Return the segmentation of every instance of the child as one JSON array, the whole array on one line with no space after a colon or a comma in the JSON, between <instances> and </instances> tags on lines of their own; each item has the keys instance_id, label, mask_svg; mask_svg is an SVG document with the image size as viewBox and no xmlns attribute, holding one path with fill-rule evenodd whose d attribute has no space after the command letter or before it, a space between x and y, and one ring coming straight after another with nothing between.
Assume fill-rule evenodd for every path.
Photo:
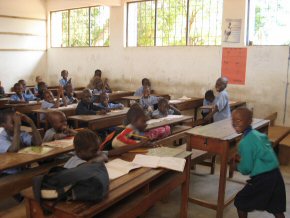
<instances>
[{"instance_id":1,"label":"child","mask_svg":"<svg viewBox=\"0 0 290 218\"><path fill-rule=\"evenodd\" d=\"M250 179L242 190L236 195L234 204L237 208L239 218L246 218L248 213L255 210L266 211L273 214L276 217L285 217L283 213L286 211L286 200L285 187L283 179L279 169L279 164L270 142L267 136L251 128L252 118L252 111L246 108L237 108L232 114L232 123L233 127L238 134L244 134L238 146L238 157L236 161L240 160L237 166L238 171L245 175L250 175Z\"/></svg>"},{"instance_id":2,"label":"child","mask_svg":"<svg viewBox=\"0 0 290 218\"><path fill-rule=\"evenodd\" d=\"M0 98L6 97L5 96L5 91L3 87L2 88L1 80L0 82Z\"/></svg>"},{"instance_id":3,"label":"child","mask_svg":"<svg viewBox=\"0 0 290 218\"><path fill-rule=\"evenodd\" d=\"M154 105L158 104L158 102L160 98L161 97L151 96L150 94L151 92L150 87L146 86L143 91L143 95L140 100L140 104L144 110L145 110L150 114L152 113L154 109Z\"/></svg>"},{"instance_id":4,"label":"child","mask_svg":"<svg viewBox=\"0 0 290 218\"><path fill-rule=\"evenodd\" d=\"M46 132L43 139L44 142L49 142L51 141L63 139L69 136L73 136L76 135L77 132L74 130L69 128L67 123L67 119L64 113L60 111L53 111L48 114L48 120L52 128L46 131Z\"/></svg>"},{"instance_id":5,"label":"child","mask_svg":"<svg viewBox=\"0 0 290 218\"><path fill-rule=\"evenodd\" d=\"M0 153L12 152L16 152L22 148L26 146L30 146L32 145L37 146L41 145L42 141L40 134L35 125L33 121L27 116L23 114L17 113L11 109L7 109L0 112ZM32 130L32 135L26 132L20 131L21 121L25 122L31 126ZM10 169L2 172L2 173L7 174L14 174L20 171L18 169Z\"/></svg>"},{"instance_id":6,"label":"child","mask_svg":"<svg viewBox=\"0 0 290 218\"><path fill-rule=\"evenodd\" d=\"M103 91L104 93L104 85L102 80L98 77L96 77L94 81L94 85L92 93L95 95L100 95Z\"/></svg>"},{"instance_id":7,"label":"child","mask_svg":"<svg viewBox=\"0 0 290 218\"><path fill-rule=\"evenodd\" d=\"M10 97L10 104L16 104L27 103L29 101L25 96L23 92L23 88L21 84L19 83L15 83L13 89L15 92L15 94Z\"/></svg>"},{"instance_id":8,"label":"child","mask_svg":"<svg viewBox=\"0 0 290 218\"><path fill-rule=\"evenodd\" d=\"M41 81L42 83L42 79L41 76L36 76L35 80L36 82L36 84L34 88L34 94L37 95L38 93L38 86Z\"/></svg>"},{"instance_id":9,"label":"child","mask_svg":"<svg viewBox=\"0 0 290 218\"><path fill-rule=\"evenodd\" d=\"M111 89L109 84L109 80L110 79L106 78L104 80L104 88L106 93L112 93L112 89Z\"/></svg>"},{"instance_id":10,"label":"child","mask_svg":"<svg viewBox=\"0 0 290 218\"><path fill-rule=\"evenodd\" d=\"M72 78L68 79L68 71L66 70L62 70L61 73L62 79L59 80L59 82L60 86L64 87L70 83L71 83L71 79Z\"/></svg>"},{"instance_id":11,"label":"child","mask_svg":"<svg viewBox=\"0 0 290 218\"><path fill-rule=\"evenodd\" d=\"M64 87L65 91L65 96L67 105L74 104L78 102L76 98L74 98L74 91L72 85L73 84L69 84Z\"/></svg>"},{"instance_id":12,"label":"child","mask_svg":"<svg viewBox=\"0 0 290 218\"><path fill-rule=\"evenodd\" d=\"M131 146L148 141L149 140L153 140L166 137L166 136L170 135L171 131L169 126L162 127L150 130L149 132L145 133L146 127L147 127L146 120L147 122L147 117L145 113L142 108L138 104L134 104L134 106L133 104L127 113L126 120L126 121L128 125L126 127L120 134L115 137L112 143L112 146L115 150L115 148L119 148L126 145L131 145Z\"/></svg>"},{"instance_id":13,"label":"child","mask_svg":"<svg viewBox=\"0 0 290 218\"><path fill-rule=\"evenodd\" d=\"M88 86L86 87L92 90L94 89L95 85L95 80L97 79L101 79L102 75L102 71L98 69L96 70L95 71L93 78L91 78L91 79Z\"/></svg>"},{"instance_id":14,"label":"child","mask_svg":"<svg viewBox=\"0 0 290 218\"><path fill-rule=\"evenodd\" d=\"M211 112L203 119L206 121L210 121L212 118L213 116L214 122L215 122L226 119L231 117L231 113L230 109L229 100L228 94L226 90L228 80L226 78L222 77L220 77L216 82L216 90L220 93L216 97L214 101L214 106L212 112Z\"/></svg>"},{"instance_id":15,"label":"child","mask_svg":"<svg viewBox=\"0 0 290 218\"><path fill-rule=\"evenodd\" d=\"M24 95L25 99L28 99L26 100L30 101L36 100L36 98L32 92L28 87L27 89L26 82L26 81L22 79L17 82L22 85L22 91Z\"/></svg>"},{"instance_id":16,"label":"child","mask_svg":"<svg viewBox=\"0 0 290 218\"><path fill-rule=\"evenodd\" d=\"M95 77L99 77L101 80L102 75L102 71L100 69L96 69L98 70L95 70L95 74L94 75Z\"/></svg>"},{"instance_id":17,"label":"child","mask_svg":"<svg viewBox=\"0 0 290 218\"><path fill-rule=\"evenodd\" d=\"M106 111L101 109L99 106L95 105L92 101L92 95L90 90L88 89L84 89L82 93L82 97L80 102L78 104L76 110L76 114L79 115L91 115L102 114L106 114Z\"/></svg>"},{"instance_id":18,"label":"child","mask_svg":"<svg viewBox=\"0 0 290 218\"><path fill-rule=\"evenodd\" d=\"M152 117L156 119L168 116L169 115L181 115L181 112L176 108L170 105L169 104L167 99L163 98L160 98L158 102L158 109L156 110L152 113Z\"/></svg>"},{"instance_id":19,"label":"child","mask_svg":"<svg viewBox=\"0 0 290 218\"><path fill-rule=\"evenodd\" d=\"M47 87L46 83L42 81L43 82L39 82L38 85L38 93L35 95L42 100L44 99L44 93L47 89Z\"/></svg>"},{"instance_id":20,"label":"child","mask_svg":"<svg viewBox=\"0 0 290 218\"><path fill-rule=\"evenodd\" d=\"M214 92L211 90L207 90L209 91L206 91L204 100L203 101L203 106L209 106L213 105L213 103L215 99ZM210 109L202 109L202 112L201 113L203 118L204 118L210 113Z\"/></svg>"},{"instance_id":21,"label":"child","mask_svg":"<svg viewBox=\"0 0 290 218\"><path fill-rule=\"evenodd\" d=\"M145 78L143 78L142 81L142 85L139 89L138 88L134 94L134 96L143 96L144 87L150 87L151 89L151 84L149 79Z\"/></svg>"},{"instance_id":22,"label":"child","mask_svg":"<svg viewBox=\"0 0 290 218\"><path fill-rule=\"evenodd\" d=\"M108 112L112 111L110 110L114 110L123 109L124 107L124 105L120 103L114 104L116 103L109 103L109 96L108 94L103 92L103 93L100 94L100 102L97 106L102 109L107 111Z\"/></svg>"}]
</instances>

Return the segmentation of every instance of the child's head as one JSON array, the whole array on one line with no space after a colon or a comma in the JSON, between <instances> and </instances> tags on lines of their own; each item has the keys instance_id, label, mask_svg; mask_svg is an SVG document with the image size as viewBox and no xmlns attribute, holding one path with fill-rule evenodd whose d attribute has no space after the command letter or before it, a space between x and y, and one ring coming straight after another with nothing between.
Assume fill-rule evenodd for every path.
<instances>
[{"instance_id":1,"label":"child's head","mask_svg":"<svg viewBox=\"0 0 290 218\"><path fill-rule=\"evenodd\" d=\"M48 120L53 129L57 132L61 132L67 129L67 119L64 113L60 111L53 111L48 114Z\"/></svg>"},{"instance_id":2,"label":"child's head","mask_svg":"<svg viewBox=\"0 0 290 218\"><path fill-rule=\"evenodd\" d=\"M235 109L232 113L232 125L236 132L239 133L243 133L247 128L251 126L252 121L253 117L253 114L251 110L247 108L243 107Z\"/></svg>"},{"instance_id":3,"label":"child's head","mask_svg":"<svg viewBox=\"0 0 290 218\"><path fill-rule=\"evenodd\" d=\"M23 91L23 86L19 83L15 83L13 88L15 92L17 95L21 95Z\"/></svg>"},{"instance_id":4,"label":"child's head","mask_svg":"<svg viewBox=\"0 0 290 218\"><path fill-rule=\"evenodd\" d=\"M98 154L99 147L100 143L100 139L99 138L93 131L86 129L77 133L75 137L74 138L74 146L76 154L80 159L88 161L97 156Z\"/></svg>"},{"instance_id":5,"label":"child's head","mask_svg":"<svg viewBox=\"0 0 290 218\"><path fill-rule=\"evenodd\" d=\"M151 90L149 86L145 86L143 90L143 96L145 97L149 97L151 92Z\"/></svg>"},{"instance_id":6,"label":"child's head","mask_svg":"<svg viewBox=\"0 0 290 218\"><path fill-rule=\"evenodd\" d=\"M68 71L66 70L62 70L61 72L61 76L65 79L69 78L68 77Z\"/></svg>"},{"instance_id":7,"label":"child's head","mask_svg":"<svg viewBox=\"0 0 290 218\"><path fill-rule=\"evenodd\" d=\"M109 101L109 96L106 92L102 92L100 95L100 103L101 103L106 106L108 105Z\"/></svg>"},{"instance_id":8,"label":"child's head","mask_svg":"<svg viewBox=\"0 0 290 218\"><path fill-rule=\"evenodd\" d=\"M206 91L205 95L205 99L210 102L212 103L213 102L215 98L213 90L209 90L207 91Z\"/></svg>"},{"instance_id":9,"label":"child's head","mask_svg":"<svg viewBox=\"0 0 290 218\"><path fill-rule=\"evenodd\" d=\"M23 89L25 90L26 88L26 81L22 79L17 82L20 84L21 84Z\"/></svg>"},{"instance_id":10,"label":"child's head","mask_svg":"<svg viewBox=\"0 0 290 218\"><path fill-rule=\"evenodd\" d=\"M228 81L228 79L224 77L219 77L221 78L217 79L216 84L215 86L217 91L220 92L221 92L225 89L226 89Z\"/></svg>"},{"instance_id":11,"label":"child's head","mask_svg":"<svg viewBox=\"0 0 290 218\"><path fill-rule=\"evenodd\" d=\"M84 89L82 92L82 101L87 104L91 103L92 101L92 94L90 90L88 89Z\"/></svg>"},{"instance_id":12,"label":"child's head","mask_svg":"<svg viewBox=\"0 0 290 218\"><path fill-rule=\"evenodd\" d=\"M64 89L66 94L70 96L74 95L73 94L73 90L74 92L72 84L70 83L68 84L64 87Z\"/></svg>"},{"instance_id":13,"label":"child's head","mask_svg":"<svg viewBox=\"0 0 290 218\"><path fill-rule=\"evenodd\" d=\"M38 90L46 90L47 88L47 86L45 82L42 81L38 83Z\"/></svg>"},{"instance_id":14,"label":"child's head","mask_svg":"<svg viewBox=\"0 0 290 218\"><path fill-rule=\"evenodd\" d=\"M147 117L144 111L139 104L133 104L127 113L127 122L130 124L135 128L142 132L143 131L145 130L147 126L146 121L147 123Z\"/></svg>"},{"instance_id":15,"label":"child's head","mask_svg":"<svg viewBox=\"0 0 290 218\"><path fill-rule=\"evenodd\" d=\"M147 86L151 87L151 84L149 79L147 78L143 78L142 81L142 86Z\"/></svg>"},{"instance_id":16,"label":"child's head","mask_svg":"<svg viewBox=\"0 0 290 218\"><path fill-rule=\"evenodd\" d=\"M100 79L102 75L102 71L98 69L96 70L95 71L95 76L99 77Z\"/></svg>"},{"instance_id":17,"label":"child's head","mask_svg":"<svg viewBox=\"0 0 290 218\"><path fill-rule=\"evenodd\" d=\"M9 136L13 136L14 134L14 119L13 119L15 115L16 115L14 110L10 109L0 110L0 126L4 128Z\"/></svg>"},{"instance_id":18,"label":"child's head","mask_svg":"<svg viewBox=\"0 0 290 218\"><path fill-rule=\"evenodd\" d=\"M158 102L158 110L163 114L167 114L169 109L169 104L167 99L163 98L161 98Z\"/></svg>"},{"instance_id":19,"label":"child's head","mask_svg":"<svg viewBox=\"0 0 290 218\"><path fill-rule=\"evenodd\" d=\"M42 80L41 76L36 76L35 80L38 85L40 82L42 82Z\"/></svg>"},{"instance_id":20,"label":"child's head","mask_svg":"<svg viewBox=\"0 0 290 218\"><path fill-rule=\"evenodd\" d=\"M54 97L51 91L47 90L45 90L44 93L44 100L50 103L53 103L54 101Z\"/></svg>"}]
</instances>

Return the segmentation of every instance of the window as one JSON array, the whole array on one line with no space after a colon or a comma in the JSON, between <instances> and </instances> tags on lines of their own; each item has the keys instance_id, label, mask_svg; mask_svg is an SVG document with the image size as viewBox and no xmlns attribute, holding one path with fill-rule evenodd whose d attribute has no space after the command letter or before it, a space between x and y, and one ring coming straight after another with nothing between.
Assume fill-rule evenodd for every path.
<instances>
[{"instance_id":1,"label":"window","mask_svg":"<svg viewBox=\"0 0 290 218\"><path fill-rule=\"evenodd\" d=\"M221 45L221 39L222 14L223 0L151 0L149 1L129 2L127 6L127 46L164 46L187 45Z\"/></svg>"},{"instance_id":2,"label":"window","mask_svg":"<svg viewBox=\"0 0 290 218\"><path fill-rule=\"evenodd\" d=\"M249 20L249 40L255 45L290 45L290 22L289 24L290 16L290 0L256 0L254 1L250 1Z\"/></svg>"},{"instance_id":3,"label":"window","mask_svg":"<svg viewBox=\"0 0 290 218\"><path fill-rule=\"evenodd\" d=\"M51 12L51 47L78 47L101 46L109 46L109 24L110 12L109 7L101 6L94 7L73 9L63 11Z\"/></svg>"}]
</instances>

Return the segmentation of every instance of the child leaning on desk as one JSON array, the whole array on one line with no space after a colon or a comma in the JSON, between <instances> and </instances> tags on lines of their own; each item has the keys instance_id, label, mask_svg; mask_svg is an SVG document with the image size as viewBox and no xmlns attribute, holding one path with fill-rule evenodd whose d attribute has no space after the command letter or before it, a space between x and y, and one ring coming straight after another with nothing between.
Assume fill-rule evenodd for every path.
<instances>
[{"instance_id":1,"label":"child leaning on desk","mask_svg":"<svg viewBox=\"0 0 290 218\"><path fill-rule=\"evenodd\" d=\"M238 134L242 133L243 135L238 147L238 154L236 157L234 163L239 162L236 168L235 163L233 167L238 169L242 174L251 176L244 188L236 195L234 203L237 209L239 218L246 218L249 212L251 212L255 210L266 211L273 214L276 218L282 218L286 217L282 214L286 211L286 195L284 182L279 168L279 164L275 153L267 136L251 128L252 118L252 111L246 108L237 108L232 114L232 123L233 127Z\"/></svg>"},{"instance_id":2,"label":"child leaning on desk","mask_svg":"<svg viewBox=\"0 0 290 218\"><path fill-rule=\"evenodd\" d=\"M120 103L110 103L109 101L109 97L108 93L103 92L103 93L100 94L100 103L97 104L98 107L109 112L112 110L122 110L124 107L124 105Z\"/></svg>"},{"instance_id":3,"label":"child leaning on desk","mask_svg":"<svg viewBox=\"0 0 290 218\"><path fill-rule=\"evenodd\" d=\"M59 80L59 85L63 87L71 83L71 79L72 78L68 79L68 72L67 70L63 70L62 69L61 74L62 79Z\"/></svg>"},{"instance_id":4,"label":"child leaning on desk","mask_svg":"<svg viewBox=\"0 0 290 218\"><path fill-rule=\"evenodd\" d=\"M171 105L169 105L168 100L164 98L160 98L158 102L158 109L152 112L152 118L158 119L159 118L167 117L169 115L181 115L181 113L178 109Z\"/></svg>"},{"instance_id":5,"label":"child leaning on desk","mask_svg":"<svg viewBox=\"0 0 290 218\"><path fill-rule=\"evenodd\" d=\"M140 104L147 114L147 115L151 117L154 110L154 106L158 104L159 99L162 99L159 97L153 96L149 93L151 93L151 91L150 87L146 86L148 87L144 87L143 94L143 95L140 100Z\"/></svg>"},{"instance_id":6,"label":"child leaning on desk","mask_svg":"<svg viewBox=\"0 0 290 218\"><path fill-rule=\"evenodd\" d=\"M212 106L214 103L215 98L213 90L210 90L206 91L203 102L203 106ZM204 118L211 112L210 109L202 109L201 113L203 118Z\"/></svg>"}]
</instances>

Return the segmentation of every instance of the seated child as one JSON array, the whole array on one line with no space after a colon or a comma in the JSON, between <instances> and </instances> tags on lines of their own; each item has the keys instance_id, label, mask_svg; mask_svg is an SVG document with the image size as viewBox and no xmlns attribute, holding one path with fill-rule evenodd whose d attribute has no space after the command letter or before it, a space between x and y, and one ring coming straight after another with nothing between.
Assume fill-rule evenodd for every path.
<instances>
[{"instance_id":1,"label":"seated child","mask_svg":"<svg viewBox=\"0 0 290 218\"><path fill-rule=\"evenodd\" d=\"M103 91L104 93L104 85L102 80L98 77L96 77L94 81L94 84L92 93L95 95L100 95Z\"/></svg>"},{"instance_id":2,"label":"seated child","mask_svg":"<svg viewBox=\"0 0 290 218\"><path fill-rule=\"evenodd\" d=\"M42 81L43 82L39 82L38 85L37 93L38 92L36 95L39 99L43 100L44 98L44 93L47 89L47 87L46 83Z\"/></svg>"},{"instance_id":3,"label":"seated child","mask_svg":"<svg viewBox=\"0 0 290 218\"><path fill-rule=\"evenodd\" d=\"M215 122L226 119L231 117L231 112L229 103L229 99L228 94L226 90L227 85L228 81L226 78L222 77L220 77L216 82L216 90L220 93L216 97L214 101L214 106L212 112L209 113L204 119L204 120L209 121L213 118Z\"/></svg>"},{"instance_id":4,"label":"seated child","mask_svg":"<svg viewBox=\"0 0 290 218\"><path fill-rule=\"evenodd\" d=\"M138 88L134 94L134 96L143 96L143 93L144 87L150 87L151 89L151 84L149 79L145 78L143 78L142 81L142 85L139 89Z\"/></svg>"},{"instance_id":5,"label":"seated child","mask_svg":"<svg viewBox=\"0 0 290 218\"><path fill-rule=\"evenodd\" d=\"M106 78L104 80L104 88L106 93L112 93L112 89L111 89L109 84L109 80L110 79Z\"/></svg>"},{"instance_id":6,"label":"seated child","mask_svg":"<svg viewBox=\"0 0 290 218\"><path fill-rule=\"evenodd\" d=\"M207 92L206 90L205 96L203 102L203 106L209 106L213 105L213 103L215 99L214 92L212 90L208 90ZM203 118L204 118L209 114L211 110L209 109L202 109L202 112L201 113Z\"/></svg>"},{"instance_id":7,"label":"seated child","mask_svg":"<svg viewBox=\"0 0 290 218\"><path fill-rule=\"evenodd\" d=\"M154 109L154 105L158 104L158 102L160 98L161 97L158 97L150 95L151 92L150 87L146 86L143 91L143 95L140 100L140 104L145 111L150 114L152 113Z\"/></svg>"},{"instance_id":8,"label":"seated child","mask_svg":"<svg viewBox=\"0 0 290 218\"><path fill-rule=\"evenodd\" d=\"M78 102L76 98L74 96L74 90L72 86L72 84L69 84L64 87L65 92L65 96L67 105L74 104Z\"/></svg>"},{"instance_id":9,"label":"seated child","mask_svg":"<svg viewBox=\"0 0 290 218\"><path fill-rule=\"evenodd\" d=\"M0 83L0 98L5 97L5 91L3 87L2 88L1 80Z\"/></svg>"},{"instance_id":10,"label":"seated child","mask_svg":"<svg viewBox=\"0 0 290 218\"><path fill-rule=\"evenodd\" d=\"M64 113L60 111L53 111L48 114L48 121L52 128L48 129L45 134L43 140L45 142L49 142L51 141L63 139L69 136L73 136L76 135L77 132L74 130L69 128L67 123L67 119Z\"/></svg>"},{"instance_id":11,"label":"seated child","mask_svg":"<svg viewBox=\"0 0 290 218\"><path fill-rule=\"evenodd\" d=\"M108 94L103 92L103 93L100 94L100 103L96 105L98 106L98 107L107 111L108 112L112 111L110 110L116 110L125 108L124 107L124 105L120 103L110 103L109 100L109 96Z\"/></svg>"},{"instance_id":12,"label":"seated child","mask_svg":"<svg viewBox=\"0 0 290 218\"><path fill-rule=\"evenodd\" d=\"M158 109L152 112L152 118L158 119L159 118L165 117L169 115L181 115L181 113L178 109L171 105L169 105L168 100L164 98L160 98L158 102Z\"/></svg>"},{"instance_id":13,"label":"seated child","mask_svg":"<svg viewBox=\"0 0 290 218\"><path fill-rule=\"evenodd\" d=\"M30 101L36 100L36 98L33 93L28 87L27 89L26 82L26 81L22 79L17 82L20 83L22 86L22 90L25 97L25 100L26 98L29 102Z\"/></svg>"},{"instance_id":14,"label":"seated child","mask_svg":"<svg viewBox=\"0 0 290 218\"><path fill-rule=\"evenodd\" d=\"M130 145L136 145L140 143L142 143L149 140L154 140L166 137L171 134L171 131L169 126L161 127L154 129L150 130L150 131L145 133L147 119L148 119L143 109L137 104L133 104L127 113L126 118L126 123L128 124L124 130L118 135L115 137L112 143L112 147L115 149L115 148L119 148L123 146Z\"/></svg>"},{"instance_id":15,"label":"seated child","mask_svg":"<svg viewBox=\"0 0 290 218\"><path fill-rule=\"evenodd\" d=\"M244 188L236 195L234 203L237 209L239 218L246 218L249 212L256 210L262 211L266 211L273 214L276 217L285 217L283 213L286 211L286 198L285 187L283 179L279 169L279 164L275 153L273 150L271 143L266 135L251 128L252 118L252 111L246 108L237 108L232 114L232 125L236 132L244 135L238 145L238 155L235 160L239 162L236 169L245 175L250 175L250 178Z\"/></svg>"},{"instance_id":16,"label":"seated child","mask_svg":"<svg viewBox=\"0 0 290 218\"><path fill-rule=\"evenodd\" d=\"M38 86L41 81L42 83L42 80L41 76L36 76L35 81L36 83L34 89L34 95L37 95L38 93Z\"/></svg>"},{"instance_id":17,"label":"seated child","mask_svg":"<svg viewBox=\"0 0 290 218\"><path fill-rule=\"evenodd\" d=\"M71 84L71 79L72 78L68 79L68 72L67 70L63 70L62 69L61 74L62 79L59 80L59 85L63 87L69 84L70 82Z\"/></svg>"},{"instance_id":18,"label":"seated child","mask_svg":"<svg viewBox=\"0 0 290 218\"><path fill-rule=\"evenodd\" d=\"M28 99L27 99L23 92L23 88L21 84L19 83L15 83L13 88L15 92L15 94L14 94L10 97L10 101L8 101L12 104L26 103L30 100Z\"/></svg>"},{"instance_id":19,"label":"seated child","mask_svg":"<svg viewBox=\"0 0 290 218\"><path fill-rule=\"evenodd\" d=\"M99 106L95 105L92 101L92 94L90 90L88 89L84 89L82 93L82 97L77 106L76 110L76 114L79 115L91 115L102 114L106 114L106 111L101 109Z\"/></svg>"},{"instance_id":20,"label":"seated child","mask_svg":"<svg viewBox=\"0 0 290 218\"><path fill-rule=\"evenodd\" d=\"M42 140L41 136L34 123L29 117L23 114L17 113L11 109L8 109L0 111L0 153L12 152L16 152L22 148L33 145L38 146L42 144ZM32 135L26 132L20 130L21 125L21 121L25 122L31 126L32 130ZM3 174L14 174L20 171L17 169L8 169L0 173Z\"/></svg>"}]
</instances>

